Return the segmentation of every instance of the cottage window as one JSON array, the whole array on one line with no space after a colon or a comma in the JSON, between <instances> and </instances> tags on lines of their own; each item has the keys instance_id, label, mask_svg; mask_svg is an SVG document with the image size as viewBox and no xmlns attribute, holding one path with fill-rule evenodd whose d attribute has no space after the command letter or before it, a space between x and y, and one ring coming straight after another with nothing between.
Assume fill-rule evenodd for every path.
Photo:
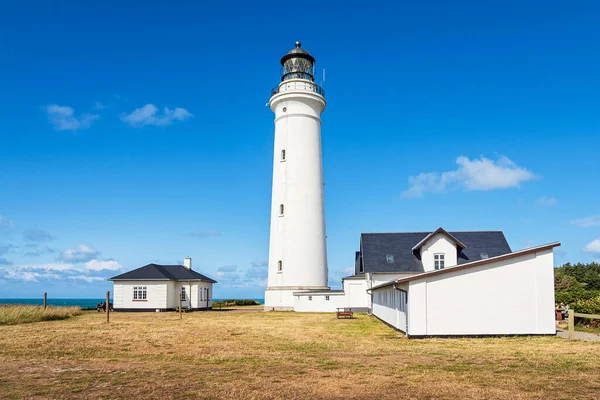
<instances>
[{"instance_id":1,"label":"cottage window","mask_svg":"<svg viewBox=\"0 0 600 400\"><path fill-rule=\"evenodd\" d=\"M325 296L325 300L328 301L330 300L330 296L326 295L328 296Z\"/></svg>"},{"instance_id":2,"label":"cottage window","mask_svg":"<svg viewBox=\"0 0 600 400\"><path fill-rule=\"evenodd\" d=\"M445 254L434 254L434 264L435 270L437 270L444 269L445 265Z\"/></svg>"},{"instance_id":3,"label":"cottage window","mask_svg":"<svg viewBox=\"0 0 600 400\"><path fill-rule=\"evenodd\" d=\"M281 161L285 161L286 159L286 150L284 149L282 150L281 151Z\"/></svg>"},{"instance_id":4,"label":"cottage window","mask_svg":"<svg viewBox=\"0 0 600 400\"><path fill-rule=\"evenodd\" d=\"M278 272L282 272L282 262L280 259L278 262Z\"/></svg>"},{"instance_id":5,"label":"cottage window","mask_svg":"<svg viewBox=\"0 0 600 400\"><path fill-rule=\"evenodd\" d=\"M181 301L185 301L186 299L186 291L184 286L183 288L182 286L181 291L180 297Z\"/></svg>"},{"instance_id":6,"label":"cottage window","mask_svg":"<svg viewBox=\"0 0 600 400\"><path fill-rule=\"evenodd\" d=\"M145 287L134 287L133 290L133 300L137 300L142 301L147 299L147 287L143 286Z\"/></svg>"},{"instance_id":7,"label":"cottage window","mask_svg":"<svg viewBox=\"0 0 600 400\"><path fill-rule=\"evenodd\" d=\"M280 214L280 216L283 216L284 214L284 205L282 204L281 203L279 208Z\"/></svg>"},{"instance_id":8,"label":"cottage window","mask_svg":"<svg viewBox=\"0 0 600 400\"><path fill-rule=\"evenodd\" d=\"M308 299L310 301L312 301L312 296L309 296Z\"/></svg>"}]
</instances>

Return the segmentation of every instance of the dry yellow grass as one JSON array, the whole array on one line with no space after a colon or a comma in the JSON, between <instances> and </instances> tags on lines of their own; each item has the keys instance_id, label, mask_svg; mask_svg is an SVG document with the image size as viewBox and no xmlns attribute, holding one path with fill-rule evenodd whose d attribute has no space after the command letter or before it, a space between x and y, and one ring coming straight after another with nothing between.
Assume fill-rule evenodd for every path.
<instances>
[{"instance_id":1,"label":"dry yellow grass","mask_svg":"<svg viewBox=\"0 0 600 400\"><path fill-rule=\"evenodd\" d=\"M600 392L600 342L578 342L549 337L408 340L372 317L361 315L352 320L336 320L332 314L268 313L243 313L223 311L187 313L181 322L176 313L114 313L110 324L104 324L104 315L91 312L68 320L0 327L0 398L125 398L276 399L553 399L598 399Z\"/></svg>"},{"instance_id":2,"label":"dry yellow grass","mask_svg":"<svg viewBox=\"0 0 600 400\"><path fill-rule=\"evenodd\" d=\"M43 306L29 305L0 305L0 325L11 325L35 322L66 319L81 314L81 310L80 307L47 307L45 310Z\"/></svg>"}]
</instances>

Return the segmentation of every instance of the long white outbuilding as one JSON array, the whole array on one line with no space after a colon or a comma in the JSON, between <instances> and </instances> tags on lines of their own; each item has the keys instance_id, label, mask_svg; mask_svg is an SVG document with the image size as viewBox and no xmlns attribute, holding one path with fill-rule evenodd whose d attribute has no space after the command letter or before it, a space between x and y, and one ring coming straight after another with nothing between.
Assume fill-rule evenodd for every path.
<instances>
[{"instance_id":1,"label":"long white outbuilding","mask_svg":"<svg viewBox=\"0 0 600 400\"><path fill-rule=\"evenodd\" d=\"M554 311L554 277L553 248L561 245L557 242L549 244L446 268L429 271L377 285L371 289L373 315L393 327L407 334L409 338L437 336L540 335L552 335L556 334Z\"/></svg>"}]
</instances>

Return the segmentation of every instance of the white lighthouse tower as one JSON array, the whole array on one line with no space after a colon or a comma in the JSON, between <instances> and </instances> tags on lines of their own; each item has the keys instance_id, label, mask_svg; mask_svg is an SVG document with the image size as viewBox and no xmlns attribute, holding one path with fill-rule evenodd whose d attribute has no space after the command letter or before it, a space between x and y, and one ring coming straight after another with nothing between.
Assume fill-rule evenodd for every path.
<instances>
[{"instance_id":1,"label":"white lighthouse tower","mask_svg":"<svg viewBox=\"0 0 600 400\"><path fill-rule=\"evenodd\" d=\"M306 290L326 290L328 277L325 228L320 117L326 106L323 89L314 82L314 58L296 42L296 46L281 58L282 70L282 82L271 91L270 107L275 114L275 133L268 279L268 286L265 293L265 309L289 310L294 308L294 292Z\"/></svg>"}]
</instances>

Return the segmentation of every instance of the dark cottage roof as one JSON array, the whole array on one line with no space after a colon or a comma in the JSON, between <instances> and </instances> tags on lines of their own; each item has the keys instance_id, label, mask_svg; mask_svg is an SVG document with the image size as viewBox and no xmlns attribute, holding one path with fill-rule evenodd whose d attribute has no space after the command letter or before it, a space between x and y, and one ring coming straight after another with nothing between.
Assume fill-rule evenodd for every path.
<instances>
[{"instance_id":1,"label":"dark cottage roof","mask_svg":"<svg viewBox=\"0 0 600 400\"><path fill-rule=\"evenodd\" d=\"M413 248L432 232L407 232L405 233L361 233L361 250L356 265L355 273L361 273L359 264L363 264L363 273L424 273L419 251L413 252ZM502 231L466 231L462 232L447 232L466 247L458 250L458 265L478 260L487 257L494 257L512 252ZM393 262L388 262L388 255L393 256Z\"/></svg>"},{"instance_id":2,"label":"dark cottage roof","mask_svg":"<svg viewBox=\"0 0 600 400\"><path fill-rule=\"evenodd\" d=\"M199 280L213 283L217 283L216 281L201 274L193 270L188 269L182 265L165 265L150 264L108 279L113 281L118 280L165 280L182 281Z\"/></svg>"}]
</instances>

